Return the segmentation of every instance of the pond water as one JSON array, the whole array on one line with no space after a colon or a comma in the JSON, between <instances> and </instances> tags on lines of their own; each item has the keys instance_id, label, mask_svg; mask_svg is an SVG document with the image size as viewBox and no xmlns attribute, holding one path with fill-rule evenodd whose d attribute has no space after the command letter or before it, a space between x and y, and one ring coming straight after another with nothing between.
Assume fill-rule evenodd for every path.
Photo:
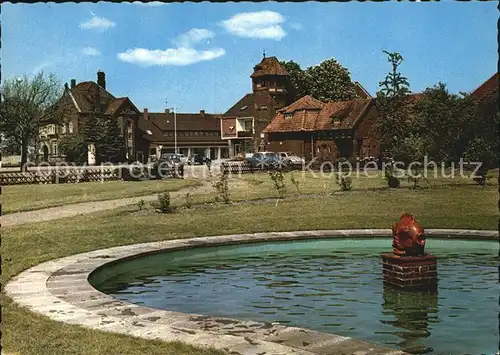
<instances>
[{"instance_id":1,"label":"pond water","mask_svg":"<svg viewBox=\"0 0 500 355\"><path fill-rule=\"evenodd\" d=\"M98 289L119 299L145 306L182 312L250 320L274 322L357 338L418 354L493 354L499 350L499 318L498 241L479 241L427 239L426 251L438 257L438 291L435 295L422 292L402 292L383 286L380 253L391 251L391 238L370 239L333 239L262 243L194 249L156 254L102 268L93 274L90 281Z\"/></svg>"}]
</instances>

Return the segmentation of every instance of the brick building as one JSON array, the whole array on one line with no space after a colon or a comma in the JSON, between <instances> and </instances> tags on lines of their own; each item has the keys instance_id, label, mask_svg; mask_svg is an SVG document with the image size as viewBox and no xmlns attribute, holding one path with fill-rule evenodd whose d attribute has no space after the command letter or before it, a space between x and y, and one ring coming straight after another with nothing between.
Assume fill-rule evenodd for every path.
<instances>
[{"instance_id":1,"label":"brick building","mask_svg":"<svg viewBox=\"0 0 500 355\"><path fill-rule=\"evenodd\" d=\"M100 71L97 74L97 82L88 81L78 83L73 78L69 87L66 83L62 96L54 107L58 108L54 111L49 111L40 130L38 153L42 161L55 161L64 160L64 155L59 151L58 142L61 137L68 134L76 134L81 133L82 127L86 119L91 115L98 117L118 120L119 125L126 149L127 158L135 160L140 153L136 150L138 137L137 123L140 112L128 97L117 98L106 90L106 77L104 72Z\"/></svg>"},{"instance_id":2,"label":"brick building","mask_svg":"<svg viewBox=\"0 0 500 355\"><path fill-rule=\"evenodd\" d=\"M228 142L229 154L231 157L239 154L265 150L265 144L263 130L271 121L278 110L291 103L286 89L289 75L286 70L280 63L276 57L265 57L261 62L254 67L254 71L250 76L252 80L252 92L245 95L225 113L221 116L221 139Z\"/></svg>"},{"instance_id":3,"label":"brick building","mask_svg":"<svg viewBox=\"0 0 500 355\"><path fill-rule=\"evenodd\" d=\"M347 158L375 156L379 155L379 144L375 138L374 123L377 117L376 109L372 98L333 102L322 102L310 96L305 96L288 106L278 111L272 121L263 131L267 136L267 151L290 151L308 160L314 158L331 161L343 157Z\"/></svg>"},{"instance_id":4,"label":"brick building","mask_svg":"<svg viewBox=\"0 0 500 355\"><path fill-rule=\"evenodd\" d=\"M227 141L221 139L221 127L219 119L220 115L207 114L203 110L198 113L175 113L168 110L158 113L150 112L145 108L138 122L141 140L139 146L141 151L147 152L142 161L146 161L154 156L158 157L162 153L174 153L177 146L177 153L183 154L187 156L198 154L214 159L228 158L229 154Z\"/></svg>"}]
</instances>

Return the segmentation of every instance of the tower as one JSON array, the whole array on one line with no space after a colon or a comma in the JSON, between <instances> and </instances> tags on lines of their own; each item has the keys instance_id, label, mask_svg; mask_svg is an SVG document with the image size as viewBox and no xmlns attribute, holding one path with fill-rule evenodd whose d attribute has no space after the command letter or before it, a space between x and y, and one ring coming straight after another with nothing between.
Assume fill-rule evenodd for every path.
<instances>
[{"instance_id":1,"label":"tower","mask_svg":"<svg viewBox=\"0 0 500 355\"><path fill-rule=\"evenodd\" d=\"M256 98L260 96L271 96L276 103L276 108L280 108L289 104L288 99L288 94L286 88L289 75L284 66L280 63L276 57L265 57L265 53L261 62L254 67L254 71L251 76L252 80L252 86L253 92Z\"/></svg>"}]
</instances>

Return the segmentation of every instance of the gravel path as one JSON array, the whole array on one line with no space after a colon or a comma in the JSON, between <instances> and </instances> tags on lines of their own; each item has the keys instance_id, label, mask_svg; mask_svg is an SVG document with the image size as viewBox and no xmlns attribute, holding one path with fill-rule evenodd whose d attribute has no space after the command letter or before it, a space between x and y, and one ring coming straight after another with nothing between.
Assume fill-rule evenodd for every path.
<instances>
[{"instance_id":1,"label":"gravel path","mask_svg":"<svg viewBox=\"0 0 500 355\"><path fill-rule=\"evenodd\" d=\"M141 199L147 202L156 200L158 193L150 195L101 201L86 202L54 207L31 211L7 214L0 217L0 224L4 227L50 220L86 214L113 209L129 205L137 204ZM208 193L214 190L210 185L204 181L202 186L184 188L170 193L172 199L183 195L192 188L193 193Z\"/></svg>"}]
</instances>

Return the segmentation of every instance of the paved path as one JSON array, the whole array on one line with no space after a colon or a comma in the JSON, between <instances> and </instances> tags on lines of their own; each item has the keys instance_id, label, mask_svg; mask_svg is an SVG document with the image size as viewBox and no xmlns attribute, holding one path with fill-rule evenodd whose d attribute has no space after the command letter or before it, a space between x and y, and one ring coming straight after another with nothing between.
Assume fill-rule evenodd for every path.
<instances>
[{"instance_id":1,"label":"paved path","mask_svg":"<svg viewBox=\"0 0 500 355\"><path fill-rule=\"evenodd\" d=\"M101 201L85 202L31 211L22 212L7 214L0 217L0 225L4 227L56 219L86 214L113 209L124 206L136 204L142 199L147 202L157 200L158 193L150 195ZM174 198L182 196L190 189L195 193L208 193L213 190L208 182L203 182L202 186L183 188L179 190L171 192L171 197Z\"/></svg>"}]
</instances>

